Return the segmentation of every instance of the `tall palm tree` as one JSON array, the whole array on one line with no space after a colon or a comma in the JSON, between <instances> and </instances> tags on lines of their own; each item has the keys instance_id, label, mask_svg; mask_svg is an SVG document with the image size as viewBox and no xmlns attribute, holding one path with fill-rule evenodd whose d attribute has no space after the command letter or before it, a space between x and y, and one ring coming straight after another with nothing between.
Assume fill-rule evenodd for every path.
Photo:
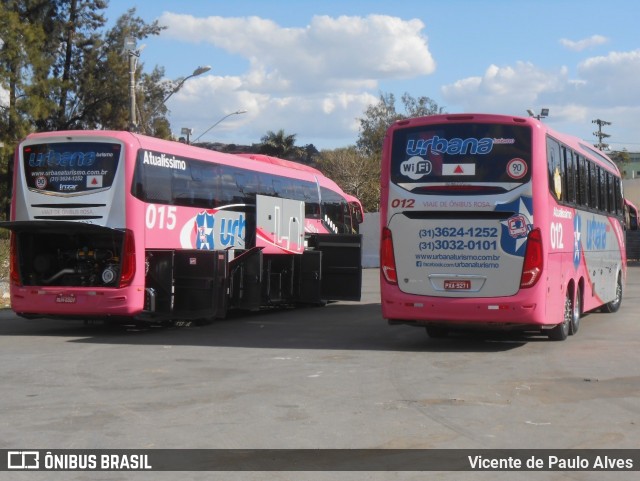
<instances>
[{"instance_id":1,"label":"tall palm tree","mask_svg":"<svg viewBox=\"0 0 640 481\"><path fill-rule=\"evenodd\" d=\"M285 135L284 129L281 129L276 132L270 131L260 139L262 143L259 149L259 153L292 160L300 156L300 148L295 145L296 134Z\"/></svg>"}]
</instances>

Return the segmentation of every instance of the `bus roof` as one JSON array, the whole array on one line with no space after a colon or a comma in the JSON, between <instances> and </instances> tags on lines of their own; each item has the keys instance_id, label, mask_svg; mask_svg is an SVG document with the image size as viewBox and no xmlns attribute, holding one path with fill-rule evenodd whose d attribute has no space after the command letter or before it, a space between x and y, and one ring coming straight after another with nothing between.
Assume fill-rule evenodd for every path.
<instances>
[{"instance_id":1,"label":"bus roof","mask_svg":"<svg viewBox=\"0 0 640 481\"><path fill-rule=\"evenodd\" d=\"M71 130L36 133L30 134L22 142L33 142L42 139L65 138L69 140L79 137L106 137L115 138L127 144L136 144L141 148L197 159L205 160L264 173L269 173L315 183L334 191L346 198L347 194L332 180L323 175L321 171L306 165L287 160L265 155L248 153L240 154L233 154L225 153L170 140L166 140L126 131L104 130Z\"/></svg>"}]
</instances>

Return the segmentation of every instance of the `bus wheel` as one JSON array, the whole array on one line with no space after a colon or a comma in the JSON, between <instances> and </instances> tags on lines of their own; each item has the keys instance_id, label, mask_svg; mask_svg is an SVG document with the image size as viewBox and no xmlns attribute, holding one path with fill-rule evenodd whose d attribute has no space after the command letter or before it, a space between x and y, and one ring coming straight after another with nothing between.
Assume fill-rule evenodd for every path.
<instances>
[{"instance_id":1,"label":"bus wheel","mask_svg":"<svg viewBox=\"0 0 640 481\"><path fill-rule=\"evenodd\" d=\"M564 341L568 337L573 316L573 302L569 291L567 288L567 295L565 301L563 320L560 324L556 325L555 327L548 331L548 335L549 339L556 341Z\"/></svg>"},{"instance_id":2,"label":"bus wheel","mask_svg":"<svg viewBox=\"0 0 640 481\"><path fill-rule=\"evenodd\" d=\"M426 326L426 330L428 337L433 338L442 338L447 337L448 333L448 331L446 328L438 326Z\"/></svg>"},{"instance_id":3,"label":"bus wheel","mask_svg":"<svg viewBox=\"0 0 640 481\"><path fill-rule=\"evenodd\" d=\"M617 282L616 287L615 299L601 307L602 312L609 313L613 313L618 311L620 307L622 299L622 282L621 273L619 273Z\"/></svg>"},{"instance_id":4,"label":"bus wheel","mask_svg":"<svg viewBox=\"0 0 640 481\"><path fill-rule=\"evenodd\" d=\"M580 325L582 300L581 299L581 293L580 288L576 289L575 298L572 308L572 312L570 326L570 334L575 335L578 331Z\"/></svg>"}]
</instances>

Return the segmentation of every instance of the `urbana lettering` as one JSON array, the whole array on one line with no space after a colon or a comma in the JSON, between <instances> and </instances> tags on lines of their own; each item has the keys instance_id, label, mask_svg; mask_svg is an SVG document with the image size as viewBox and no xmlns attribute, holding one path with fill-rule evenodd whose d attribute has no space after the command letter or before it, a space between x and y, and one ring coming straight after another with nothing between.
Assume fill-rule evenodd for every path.
<instances>
[{"instance_id":1,"label":"urbana lettering","mask_svg":"<svg viewBox=\"0 0 640 481\"><path fill-rule=\"evenodd\" d=\"M93 165L96 160L96 152L59 152L52 150L47 151L49 152L31 153L28 162L30 167L87 167Z\"/></svg>"},{"instance_id":2,"label":"urbana lettering","mask_svg":"<svg viewBox=\"0 0 640 481\"><path fill-rule=\"evenodd\" d=\"M414 156L416 155L423 156L427 155L430 148L433 153L439 154L460 155L475 154L485 155L491 152L494 141L490 138L484 138L480 139L472 138L463 139L459 138L446 139L435 135L433 138L427 140L421 139L416 140L412 139L407 142L406 154Z\"/></svg>"},{"instance_id":3,"label":"urbana lettering","mask_svg":"<svg viewBox=\"0 0 640 481\"><path fill-rule=\"evenodd\" d=\"M148 151L145 151L144 154L143 164L146 164L165 168L181 170L187 170L187 165L184 160L176 159L174 155L170 157L162 153L158 155Z\"/></svg>"}]
</instances>

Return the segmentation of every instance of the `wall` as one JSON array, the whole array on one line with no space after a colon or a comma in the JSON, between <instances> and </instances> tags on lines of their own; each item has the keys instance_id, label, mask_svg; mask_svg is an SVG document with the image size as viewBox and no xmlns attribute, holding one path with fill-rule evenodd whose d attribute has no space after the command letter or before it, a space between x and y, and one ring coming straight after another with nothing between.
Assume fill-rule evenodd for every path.
<instances>
[{"instance_id":1,"label":"wall","mask_svg":"<svg viewBox=\"0 0 640 481\"><path fill-rule=\"evenodd\" d=\"M360 226L360 232L363 237L362 262L362 267L369 268L379 267L380 223L380 215L377 211L376 213L364 213L364 222Z\"/></svg>"},{"instance_id":2,"label":"wall","mask_svg":"<svg viewBox=\"0 0 640 481\"><path fill-rule=\"evenodd\" d=\"M640 206L640 179L628 179L623 181L623 186L624 194L625 198L631 201L635 206Z\"/></svg>"}]
</instances>

